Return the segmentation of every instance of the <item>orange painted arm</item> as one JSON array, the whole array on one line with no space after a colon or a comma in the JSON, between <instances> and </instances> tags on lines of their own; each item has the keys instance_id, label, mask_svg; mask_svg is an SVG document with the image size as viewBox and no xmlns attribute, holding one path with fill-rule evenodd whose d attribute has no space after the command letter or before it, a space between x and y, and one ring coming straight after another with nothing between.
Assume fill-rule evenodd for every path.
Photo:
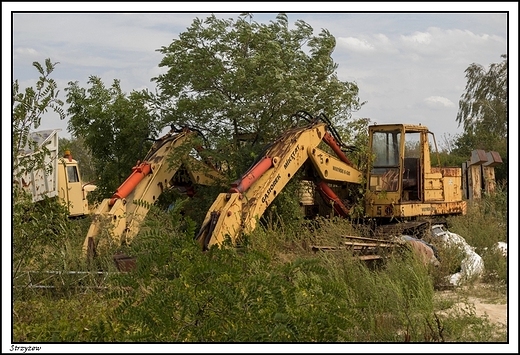
<instances>
[{"instance_id":1,"label":"orange painted arm","mask_svg":"<svg viewBox=\"0 0 520 355\"><path fill-rule=\"evenodd\" d=\"M333 207L336 212L343 217L348 217L349 213L348 209L330 187L323 181L316 182L316 188L322 197L326 202L326 203L330 205L332 200L333 204Z\"/></svg>"},{"instance_id":2,"label":"orange painted arm","mask_svg":"<svg viewBox=\"0 0 520 355\"><path fill-rule=\"evenodd\" d=\"M242 193L248 190L250 186L270 168L273 166L273 162L271 158L267 157L264 157L254 166L245 174L242 177L242 178L232 183L231 188L229 192L233 193L237 192L238 193Z\"/></svg>"},{"instance_id":3,"label":"orange painted arm","mask_svg":"<svg viewBox=\"0 0 520 355\"><path fill-rule=\"evenodd\" d=\"M339 159L348 165L352 167L354 166L350 160L347 157L344 152L340 149L339 145L332 135L328 132L327 131L324 135L323 139L332 149L335 152Z\"/></svg>"},{"instance_id":4,"label":"orange painted arm","mask_svg":"<svg viewBox=\"0 0 520 355\"><path fill-rule=\"evenodd\" d=\"M112 197L109 204L111 207L115 202L116 200L124 198L129 195L142 180L143 178L151 172L151 165L146 162L142 162L139 166L133 167L133 171L131 174L116 191Z\"/></svg>"}]
</instances>

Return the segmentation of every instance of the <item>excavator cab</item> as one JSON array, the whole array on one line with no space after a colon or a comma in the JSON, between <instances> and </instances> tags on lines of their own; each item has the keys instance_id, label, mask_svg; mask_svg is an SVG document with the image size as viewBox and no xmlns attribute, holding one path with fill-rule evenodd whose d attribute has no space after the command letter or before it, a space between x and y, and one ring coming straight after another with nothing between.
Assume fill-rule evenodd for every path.
<instances>
[{"instance_id":1,"label":"excavator cab","mask_svg":"<svg viewBox=\"0 0 520 355\"><path fill-rule=\"evenodd\" d=\"M410 217L434 215L447 215L465 211L465 203L462 199L462 176L460 168L441 168L439 159L439 167L432 167L430 157L430 147L436 146L435 137L424 125L389 124L387 125L373 125L369 127L369 147L373 161L367 172L367 188L366 211L368 216L379 218Z\"/></svg>"},{"instance_id":2,"label":"excavator cab","mask_svg":"<svg viewBox=\"0 0 520 355\"><path fill-rule=\"evenodd\" d=\"M422 197L420 185L421 175L421 168L424 163L421 158L421 144L421 130L412 129L411 127L402 125L392 125L387 127L377 126L370 127L370 133L371 150L374 158L374 162L368 173L369 178L368 191L384 191L388 193L395 193L405 201L420 201Z\"/></svg>"}]
</instances>

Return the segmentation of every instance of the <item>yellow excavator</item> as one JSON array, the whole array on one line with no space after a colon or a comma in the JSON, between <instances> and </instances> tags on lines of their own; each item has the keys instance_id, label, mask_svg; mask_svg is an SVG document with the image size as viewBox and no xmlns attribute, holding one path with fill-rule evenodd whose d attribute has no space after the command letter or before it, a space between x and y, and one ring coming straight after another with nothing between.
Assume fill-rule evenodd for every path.
<instances>
[{"instance_id":1,"label":"yellow excavator","mask_svg":"<svg viewBox=\"0 0 520 355\"><path fill-rule=\"evenodd\" d=\"M375 220L383 224L392 220L411 219L452 215L465 213L466 204L462 197L462 183L461 168L444 168L431 166L430 155L430 146L436 146L434 135L425 126L400 124L375 125L369 126L369 151L373 161L365 172L358 169L345 154L343 143L327 117L322 114L315 117L302 110L295 115L308 121L304 126L291 128L268 146L264 153L250 169L232 184L228 192L220 194L210 208L196 237L205 251L213 245L221 245L227 238L234 244L242 233L249 233L255 229L258 220L291 179L303 168L314 185L315 189L339 216L350 217L349 203L345 203L349 196L339 196L331 186L359 185L366 181L364 212L367 220ZM322 142L330 147L324 149ZM350 191L347 187L341 191Z\"/></svg>"},{"instance_id":2,"label":"yellow excavator","mask_svg":"<svg viewBox=\"0 0 520 355\"><path fill-rule=\"evenodd\" d=\"M150 208L164 191L176 187L187 187L187 196L192 194L192 184L201 185L216 185L223 182L224 178L211 161L204 161L196 158L191 154L193 146L193 139L199 132L187 128L181 129L172 128L168 133L155 141L142 162L138 162L136 166L132 168L132 172L111 197L103 200L97 209L83 245L83 253L90 258L95 257L99 248L100 236L104 230L109 233L109 239L105 238L102 242L118 246L130 243L139 231L142 223ZM173 155L175 159L168 160L169 155ZM200 146L194 147L200 152Z\"/></svg>"}]
</instances>

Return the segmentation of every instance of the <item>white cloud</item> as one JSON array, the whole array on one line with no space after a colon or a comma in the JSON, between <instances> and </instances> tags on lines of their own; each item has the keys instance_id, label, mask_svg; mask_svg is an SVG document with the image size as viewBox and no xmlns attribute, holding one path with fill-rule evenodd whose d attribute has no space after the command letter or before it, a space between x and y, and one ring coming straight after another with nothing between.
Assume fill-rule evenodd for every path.
<instances>
[{"instance_id":1,"label":"white cloud","mask_svg":"<svg viewBox=\"0 0 520 355\"><path fill-rule=\"evenodd\" d=\"M415 55L433 63L448 63L452 65L456 63L467 66L478 58L491 53L496 53L495 57L480 64L487 65L493 61L499 61L501 53L505 51L507 39L498 35L487 33L482 33L478 34L466 29L444 29L436 27L429 27L425 32L415 32L411 35L400 35L399 42L395 44L403 53L407 53L411 56Z\"/></svg>"},{"instance_id":2,"label":"white cloud","mask_svg":"<svg viewBox=\"0 0 520 355\"><path fill-rule=\"evenodd\" d=\"M17 47L13 48L13 60L21 60L25 61L26 64L29 64L36 60L40 60L42 56L42 54L37 50L33 48L27 47Z\"/></svg>"},{"instance_id":3,"label":"white cloud","mask_svg":"<svg viewBox=\"0 0 520 355\"><path fill-rule=\"evenodd\" d=\"M390 40L386 35L379 33L375 35L374 34L374 38L378 40L380 44L387 45L391 45L391 41Z\"/></svg>"},{"instance_id":4,"label":"white cloud","mask_svg":"<svg viewBox=\"0 0 520 355\"><path fill-rule=\"evenodd\" d=\"M414 32L414 34L410 36L401 35L400 38L405 42L416 44L425 45L430 44L432 40L432 34L427 32Z\"/></svg>"},{"instance_id":5,"label":"white cloud","mask_svg":"<svg viewBox=\"0 0 520 355\"><path fill-rule=\"evenodd\" d=\"M455 107L455 105L452 101L447 98L440 96L431 96L426 98L425 97L424 101L429 107L436 108L450 108Z\"/></svg>"},{"instance_id":6,"label":"white cloud","mask_svg":"<svg viewBox=\"0 0 520 355\"><path fill-rule=\"evenodd\" d=\"M357 52L371 52L375 50L375 47L365 39L361 39L353 37L340 37L337 39L337 43L348 50L351 50Z\"/></svg>"},{"instance_id":7,"label":"white cloud","mask_svg":"<svg viewBox=\"0 0 520 355\"><path fill-rule=\"evenodd\" d=\"M40 55L38 51L33 48L23 47L18 47L14 49L14 53L13 54L16 59L16 57L17 55L28 56L36 57Z\"/></svg>"}]
</instances>

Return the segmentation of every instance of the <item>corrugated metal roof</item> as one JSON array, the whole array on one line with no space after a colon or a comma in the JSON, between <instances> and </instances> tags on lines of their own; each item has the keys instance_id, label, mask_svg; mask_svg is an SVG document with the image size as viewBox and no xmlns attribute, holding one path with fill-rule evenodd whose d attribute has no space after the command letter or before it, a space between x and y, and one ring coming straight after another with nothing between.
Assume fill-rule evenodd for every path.
<instances>
[{"instance_id":1,"label":"corrugated metal roof","mask_svg":"<svg viewBox=\"0 0 520 355\"><path fill-rule=\"evenodd\" d=\"M42 130L33 132L29 135L32 140L37 143L39 147L43 146L46 141L52 136L54 132L58 132L62 130L59 129L51 129L47 130ZM23 153L25 154L29 154L34 152L33 148L26 145L23 149Z\"/></svg>"}]
</instances>

